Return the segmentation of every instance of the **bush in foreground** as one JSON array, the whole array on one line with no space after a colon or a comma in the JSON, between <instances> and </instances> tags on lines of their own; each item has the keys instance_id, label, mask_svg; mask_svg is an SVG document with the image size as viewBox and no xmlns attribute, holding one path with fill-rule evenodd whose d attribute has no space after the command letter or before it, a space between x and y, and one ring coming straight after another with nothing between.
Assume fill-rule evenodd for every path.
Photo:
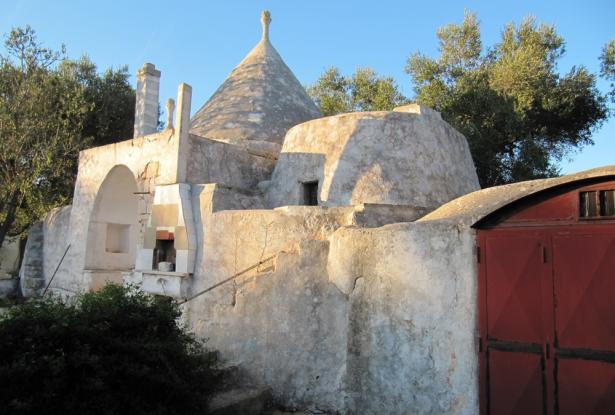
<instances>
[{"instance_id":1,"label":"bush in foreground","mask_svg":"<svg viewBox=\"0 0 615 415\"><path fill-rule=\"evenodd\" d=\"M85 294L72 304L65 304L54 298L28 302L12 308L0 321L0 407L4 414L187 414L207 412L207 400L218 382L213 353L208 353L200 343L178 326L179 308L175 302L150 296L136 290L108 284L101 292Z\"/></svg>"}]
</instances>

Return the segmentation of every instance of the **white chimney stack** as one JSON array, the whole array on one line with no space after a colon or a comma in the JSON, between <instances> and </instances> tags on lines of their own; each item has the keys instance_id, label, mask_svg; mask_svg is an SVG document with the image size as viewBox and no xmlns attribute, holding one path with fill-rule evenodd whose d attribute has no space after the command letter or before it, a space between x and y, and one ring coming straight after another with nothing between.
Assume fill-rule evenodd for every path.
<instances>
[{"instance_id":1,"label":"white chimney stack","mask_svg":"<svg viewBox=\"0 0 615 415\"><path fill-rule=\"evenodd\" d=\"M141 67L137 73L137 82L135 112L134 138L154 133L157 131L158 119L159 115L158 111L159 107L159 89L161 72L154 67L156 66L150 63L146 63Z\"/></svg>"}]
</instances>

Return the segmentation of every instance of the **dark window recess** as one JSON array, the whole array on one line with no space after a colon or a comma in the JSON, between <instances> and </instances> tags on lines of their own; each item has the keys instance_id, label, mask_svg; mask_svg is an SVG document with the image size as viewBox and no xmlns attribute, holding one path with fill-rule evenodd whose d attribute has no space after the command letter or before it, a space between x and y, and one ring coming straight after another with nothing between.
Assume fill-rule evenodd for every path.
<instances>
[{"instance_id":1,"label":"dark window recess","mask_svg":"<svg viewBox=\"0 0 615 415\"><path fill-rule=\"evenodd\" d=\"M153 255L153 269L158 270L160 262L169 262L174 265L176 261L176 251L174 245L174 234L170 232L166 231L157 231L156 234L156 244Z\"/></svg>"},{"instance_id":2,"label":"dark window recess","mask_svg":"<svg viewBox=\"0 0 615 415\"><path fill-rule=\"evenodd\" d=\"M601 206L601 216L615 216L615 190L606 190L600 192Z\"/></svg>"},{"instance_id":3,"label":"dark window recess","mask_svg":"<svg viewBox=\"0 0 615 415\"><path fill-rule=\"evenodd\" d=\"M597 196L598 192L594 191L590 191L586 192L580 192L580 217L583 218L595 217L599 216L598 207L598 203Z\"/></svg>"},{"instance_id":4,"label":"dark window recess","mask_svg":"<svg viewBox=\"0 0 615 415\"><path fill-rule=\"evenodd\" d=\"M318 206L318 181L314 181L312 182L306 182L302 183L303 193L303 201L304 205L313 206Z\"/></svg>"},{"instance_id":5,"label":"dark window recess","mask_svg":"<svg viewBox=\"0 0 615 415\"><path fill-rule=\"evenodd\" d=\"M603 190L599 191L594 191L580 192L580 218L595 218L615 216L615 190Z\"/></svg>"}]
</instances>

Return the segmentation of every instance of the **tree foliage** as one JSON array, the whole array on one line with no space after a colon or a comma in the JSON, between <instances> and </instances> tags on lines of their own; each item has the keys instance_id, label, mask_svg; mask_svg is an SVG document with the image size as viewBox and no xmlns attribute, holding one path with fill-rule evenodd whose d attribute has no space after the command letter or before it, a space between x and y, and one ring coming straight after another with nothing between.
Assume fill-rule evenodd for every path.
<instances>
[{"instance_id":1,"label":"tree foliage","mask_svg":"<svg viewBox=\"0 0 615 415\"><path fill-rule=\"evenodd\" d=\"M611 101L615 103L615 36L604 47L602 53L600 57L601 65L601 75L610 82L610 87L611 89L609 94L611 99Z\"/></svg>"},{"instance_id":2,"label":"tree foliage","mask_svg":"<svg viewBox=\"0 0 615 415\"><path fill-rule=\"evenodd\" d=\"M219 371L214 368L215 354L206 352L202 345L177 324L180 313L177 304L165 298L153 297L136 290L108 284L101 292L86 294L70 305L54 299L33 301L14 307L0 321L0 405L4 414L185 414L207 413L207 399L219 382Z\"/></svg>"},{"instance_id":3,"label":"tree foliage","mask_svg":"<svg viewBox=\"0 0 615 415\"><path fill-rule=\"evenodd\" d=\"M41 47L37 41L34 31L29 27L12 30L5 40L6 53L0 56L0 245L8 233L16 235L22 232L34 221L51 208L66 203L70 192L74 162L77 152L87 144L80 136L85 115L90 109L80 84L64 76L54 68L63 55L63 49L56 51Z\"/></svg>"},{"instance_id":4,"label":"tree foliage","mask_svg":"<svg viewBox=\"0 0 615 415\"><path fill-rule=\"evenodd\" d=\"M558 59L564 54L564 41L551 25L538 24L530 17L517 25L510 23L503 29L500 42L486 49L482 45L479 24L474 14L466 12L462 23L448 25L438 30L440 56L434 59L417 52L409 57L406 70L411 75L417 101L441 112L443 117L467 137L481 184L485 187L523 180L558 175L557 162L583 145L592 144L591 133L607 116L605 101L596 88L595 76L582 67L574 67L566 74L560 75L557 70Z\"/></svg>"},{"instance_id":5,"label":"tree foliage","mask_svg":"<svg viewBox=\"0 0 615 415\"><path fill-rule=\"evenodd\" d=\"M105 144L129 138L132 132L134 116L134 92L129 83L127 69L123 67L116 71L109 69L101 76L96 73L96 66L86 57L75 62L67 61L64 47L54 50L41 46L33 29L28 26L14 29L6 36L4 53L0 52L0 247L6 236L17 236L23 234L33 222L39 219L52 208L70 203L75 175L78 152L88 146Z\"/></svg>"},{"instance_id":6,"label":"tree foliage","mask_svg":"<svg viewBox=\"0 0 615 415\"><path fill-rule=\"evenodd\" d=\"M380 76L371 68L358 68L351 77L344 77L336 67L330 67L323 73L315 83L307 88L307 92L317 105L323 115L327 116L341 113L359 111L368 111L391 110L397 106L404 104L407 100L401 93L393 78Z\"/></svg>"},{"instance_id":7,"label":"tree foliage","mask_svg":"<svg viewBox=\"0 0 615 415\"><path fill-rule=\"evenodd\" d=\"M73 61L65 60L60 63L59 71L64 75L75 80L83 87L84 97L91 109L87 112L83 124L82 137L90 142L92 146L104 145L132 138L134 125L135 92L130 84L127 66L122 66L115 70L109 67L102 75L98 74L96 65L87 56L83 56L79 60Z\"/></svg>"}]
</instances>

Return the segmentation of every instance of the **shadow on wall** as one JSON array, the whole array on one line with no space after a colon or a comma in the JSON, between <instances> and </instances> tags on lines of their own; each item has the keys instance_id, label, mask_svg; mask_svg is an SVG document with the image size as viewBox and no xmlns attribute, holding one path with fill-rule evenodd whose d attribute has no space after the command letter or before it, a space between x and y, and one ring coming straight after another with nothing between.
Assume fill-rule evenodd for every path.
<instances>
[{"instance_id":1,"label":"shadow on wall","mask_svg":"<svg viewBox=\"0 0 615 415\"><path fill-rule=\"evenodd\" d=\"M440 120L434 120L428 115L397 113L377 113L354 119L346 133L347 141L337 156L337 162L330 167L330 182L326 193L322 197L337 205L355 205L363 203L377 203L410 205L434 208L450 199L475 189L467 183L459 182L463 178L464 160L454 160L464 153L459 138L454 136Z\"/></svg>"},{"instance_id":2,"label":"shadow on wall","mask_svg":"<svg viewBox=\"0 0 615 415\"><path fill-rule=\"evenodd\" d=\"M401 144L393 143L397 150L393 153L385 143L389 138L383 128L381 120L362 119L357 122L351 130L347 132L349 138L346 142L334 166L330 166L331 172L326 194L322 196L336 205L355 205L363 203L395 203L395 192L399 192L399 186L393 186L394 178L390 175L391 164L405 152ZM385 138L378 146L377 140Z\"/></svg>"}]
</instances>

